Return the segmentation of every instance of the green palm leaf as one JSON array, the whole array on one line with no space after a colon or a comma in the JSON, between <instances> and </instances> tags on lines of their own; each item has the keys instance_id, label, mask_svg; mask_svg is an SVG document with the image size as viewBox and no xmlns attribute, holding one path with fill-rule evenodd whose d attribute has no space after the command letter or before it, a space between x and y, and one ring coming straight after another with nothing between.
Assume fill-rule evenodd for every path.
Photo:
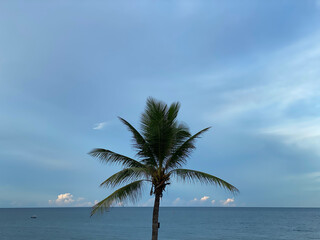
<instances>
[{"instance_id":1,"label":"green palm leaf","mask_svg":"<svg viewBox=\"0 0 320 240\"><path fill-rule=\"evenodd\" d=\"M172 149L176 148L177 143L184 141L183 137L189 136L188 128L182 124L178 124L176 118L179 111L180 105L179 103L172 103L169 108L167 104L160 101L158 101L152 98L148 98L147 102L147 106L141 118L141 127L143 135L155 156L158 168L163 168L163 163L172 152Z\"/></svg>"},{"instance_id":2,"label":"green palm leaf","mask_svg":"<svg viewBox=\"0 0 320 240\"><path fill-rule=\"evenodd\" d=\"M172 127L169 126L169 122L167 118L168 112L168 106L164 103L160 101L156 101L156 100L152 98L147 98L147 105L145 111L141 117L141 127L143 135L150 147L155 156L157 162L157 166L161 166L161 162L163 161L167 147L168 143L171 141L170 134ZM170 115L174 115L173 113Z\"/></svg>"},{"instance_id":3,"label":"green palm leaf","mask_svg":"<svg viewBox=\"0 0 320 240\"><path fill-rule=\"evenodd\" d=\"M120 117L119 116L120 121L127 126L128 130L132 133L134 142L133 145L138 151L137 154L137 156L144 158L144 161L150 165L154 165L156 161L155 162L155 158L154 154L150 148L150 147L144 138L139 132L139 131L134 128L131 124L124 119Z\"/></svg>"},{"instance_id":4,"label":"green palm leaf","mask_svg":"<svg viewBox=\"0 0 320 240\"><path fill-rule=\"evenodd\" d=\"M89 152L88 154L99 159L103 162L110 163L122 164L123 166L130 167L143 167L145 166L141 163L135 160L120 154L113 152L112 151L100 148L96 148Z\"/></svg>"},{"instance_id":5,"label":"green palm leaf","mask_svg":"<svg viewBox=\"0 0 320 240\"><path fill-rule=\"evenodd\" d=\"M142 177L146 178L144 179L149 179L148 169L146 168L138 168L135 167L131 168L127 168L120 171L114 174L99 185L102 187L109 187L113 188L119 185L121 185L130 182L130 181L141 180Z\"/></svg>"},{"instance_id":6,"label":"green palm leaf","mask_svg":"<svg viewBox=\"0 0 320 240\"><path fill-rule=\"evenodd\" d=\"M175 136L175 138L172 144L171 153L170 151L169 156L175 152L177 148L181 146L187 139L191 137L191 135L189 129L185 124L181 123L177 126Z\"/></svg>"},{"instance_id":7,"label":"green palm leaf","mask_svg":"<svg viewBox=\"0 0 320 240\"><path fill-rule=\"evenodd\" d=\"M131 183L117 190L110 195L106 198L98 203L94 206L93 207L91 214L91 216L97 212L99 209L100 211L101 212L106 211L112 204L116 204L128 200L134 203L136 202L141 195L143 183L144 180L140 180Z\"/></svg>"},{"instance_id":8,"label":"green palm leaf","mask_svg":"<svg viewBox=\"0 0 320 240\"><path fill-rule=\"evenodd\" d=\"M192 136L177 148L171 156L167 161L166 164L165 169L168 170L178 167L180 167L184 164L185 164L187 159L190 155L193 149L194 150L195 149L195 145L194 144L196 139L200 137L202 134L210 129L210 127L209 127L200 131Z\"/></svg>"},{"instance_id":9,"label":"green palm leaf","mask_svg":"<svg viewBox=\"0 0 320 240\"><path fill-rule=\"evenodd\" d=\"M238 193L239 191L237 188L225 181L219 178L214 176L207 173L202 172L188 169L176 169L169 172L179 180L181 180L184 182L188 181L194 183L194 182L198 182L206 184L212 184L223 188L233 193Z\"/></svg>"}]
</instances>

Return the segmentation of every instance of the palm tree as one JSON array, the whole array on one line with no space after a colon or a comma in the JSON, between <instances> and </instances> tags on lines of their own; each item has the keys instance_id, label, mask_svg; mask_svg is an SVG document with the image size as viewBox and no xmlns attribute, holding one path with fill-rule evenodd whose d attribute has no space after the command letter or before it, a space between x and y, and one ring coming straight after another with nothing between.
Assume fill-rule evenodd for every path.
<instances>
[{"instance_id":1,"label":"palm tree","mask_svg":"<svg viewBox=\"0 0 320 240\"><path fill-rule=\"evenodd\" d=\"M180 103L172 103L169 108L168 105L152 98L148 98L145 111L141 117L141 133L135 129L132 125L123 118L119 118L127 127L133 136L133 146L137 153L136 156L137 160L109 150L98 148L92 150L89 154L107 163L121 164L124 168L104 181L100 186L107 187L115 187L122 186L106 198L95 205L92 210L91 215L95 214L98 210L103 211L110 207L112 204L121 203L127 200L135 203L140 196L143 186L147 183L151 184L150 194L155 196L153 212L152 227L152 240L158 240L158 231L159 225L158 221L160 200L166 188L174 177L178 180L216 185L234 193L238 192L237 188L223 180L217 177L203 172L181 168L187 161L191 153L195 148L195 140L199 137L210 128L206 128L193 135L190 134L188 127L184 124L177 121L177 117L180 106Z\"/></svg>"}]
</instances>

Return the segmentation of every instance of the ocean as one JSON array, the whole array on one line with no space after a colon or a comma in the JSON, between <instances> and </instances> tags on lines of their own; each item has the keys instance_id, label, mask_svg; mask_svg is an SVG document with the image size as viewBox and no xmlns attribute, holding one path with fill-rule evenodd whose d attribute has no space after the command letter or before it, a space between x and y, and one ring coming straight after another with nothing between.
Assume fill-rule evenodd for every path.
<instances>
[{"instance_id":1,"label":"ocean","mask_svg":"<svg viewBox=\"0 0 320 240\"><path fill-rule=\"evenodd\" d=\"M316 208L245 208L227 207L223 208L213 207L160 207L160 219L159 240L203 240L207 239L218 240L296 240L320 239L320 209ZM104 240L108 239L115 240L138 240L151 239L151 230L152 208L124 207L112 208L106 214L90 217L90 208L34 208L0 209L0 240ZM32 220L33 215L38 217Z\"/></svg>"}]
</instances>

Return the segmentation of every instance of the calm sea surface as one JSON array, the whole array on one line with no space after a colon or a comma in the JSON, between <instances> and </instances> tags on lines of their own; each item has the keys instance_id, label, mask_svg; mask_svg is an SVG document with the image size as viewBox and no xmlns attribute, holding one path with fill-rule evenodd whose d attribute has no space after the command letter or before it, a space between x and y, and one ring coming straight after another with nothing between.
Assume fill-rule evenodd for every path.
<instances>
[{"instance_id":1,"label":"calm sea surface","mask_svg":"<svg viewBox=\"0 0 320 240\"><path fill-rule=\"evenodd\" d=\"M301 208L180 208L161 207L160 212L161 227L159 233L159 240L190 240L201 239L230 240L280 240L284 239L297 240L320 239L320 209ZM67 240L95 240L106 239L123 240L128 239L136 240L151 239L151 228L152 208L112 208L108 213L90 218L90 208L37 208L15 209L0 209L0 240ZM31 219L31 215L36 215L37 219Z\"/></svg>"}]
</instances>

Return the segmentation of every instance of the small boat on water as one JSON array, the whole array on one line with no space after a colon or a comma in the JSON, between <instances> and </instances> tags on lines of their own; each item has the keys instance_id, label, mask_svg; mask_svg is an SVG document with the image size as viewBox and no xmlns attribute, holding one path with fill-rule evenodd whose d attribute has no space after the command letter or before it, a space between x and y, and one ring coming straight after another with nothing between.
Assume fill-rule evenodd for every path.
<instances>
[{"instance_id":1,"label":"small boat on water","mask_svg":"<svg viewBox=\"0 0 320 240\"><path fill-rule=\"evenodd\" d=\"M35 219L38 217L35 215L34 215L29 218Z\"/></svg>"}]
</instances>

